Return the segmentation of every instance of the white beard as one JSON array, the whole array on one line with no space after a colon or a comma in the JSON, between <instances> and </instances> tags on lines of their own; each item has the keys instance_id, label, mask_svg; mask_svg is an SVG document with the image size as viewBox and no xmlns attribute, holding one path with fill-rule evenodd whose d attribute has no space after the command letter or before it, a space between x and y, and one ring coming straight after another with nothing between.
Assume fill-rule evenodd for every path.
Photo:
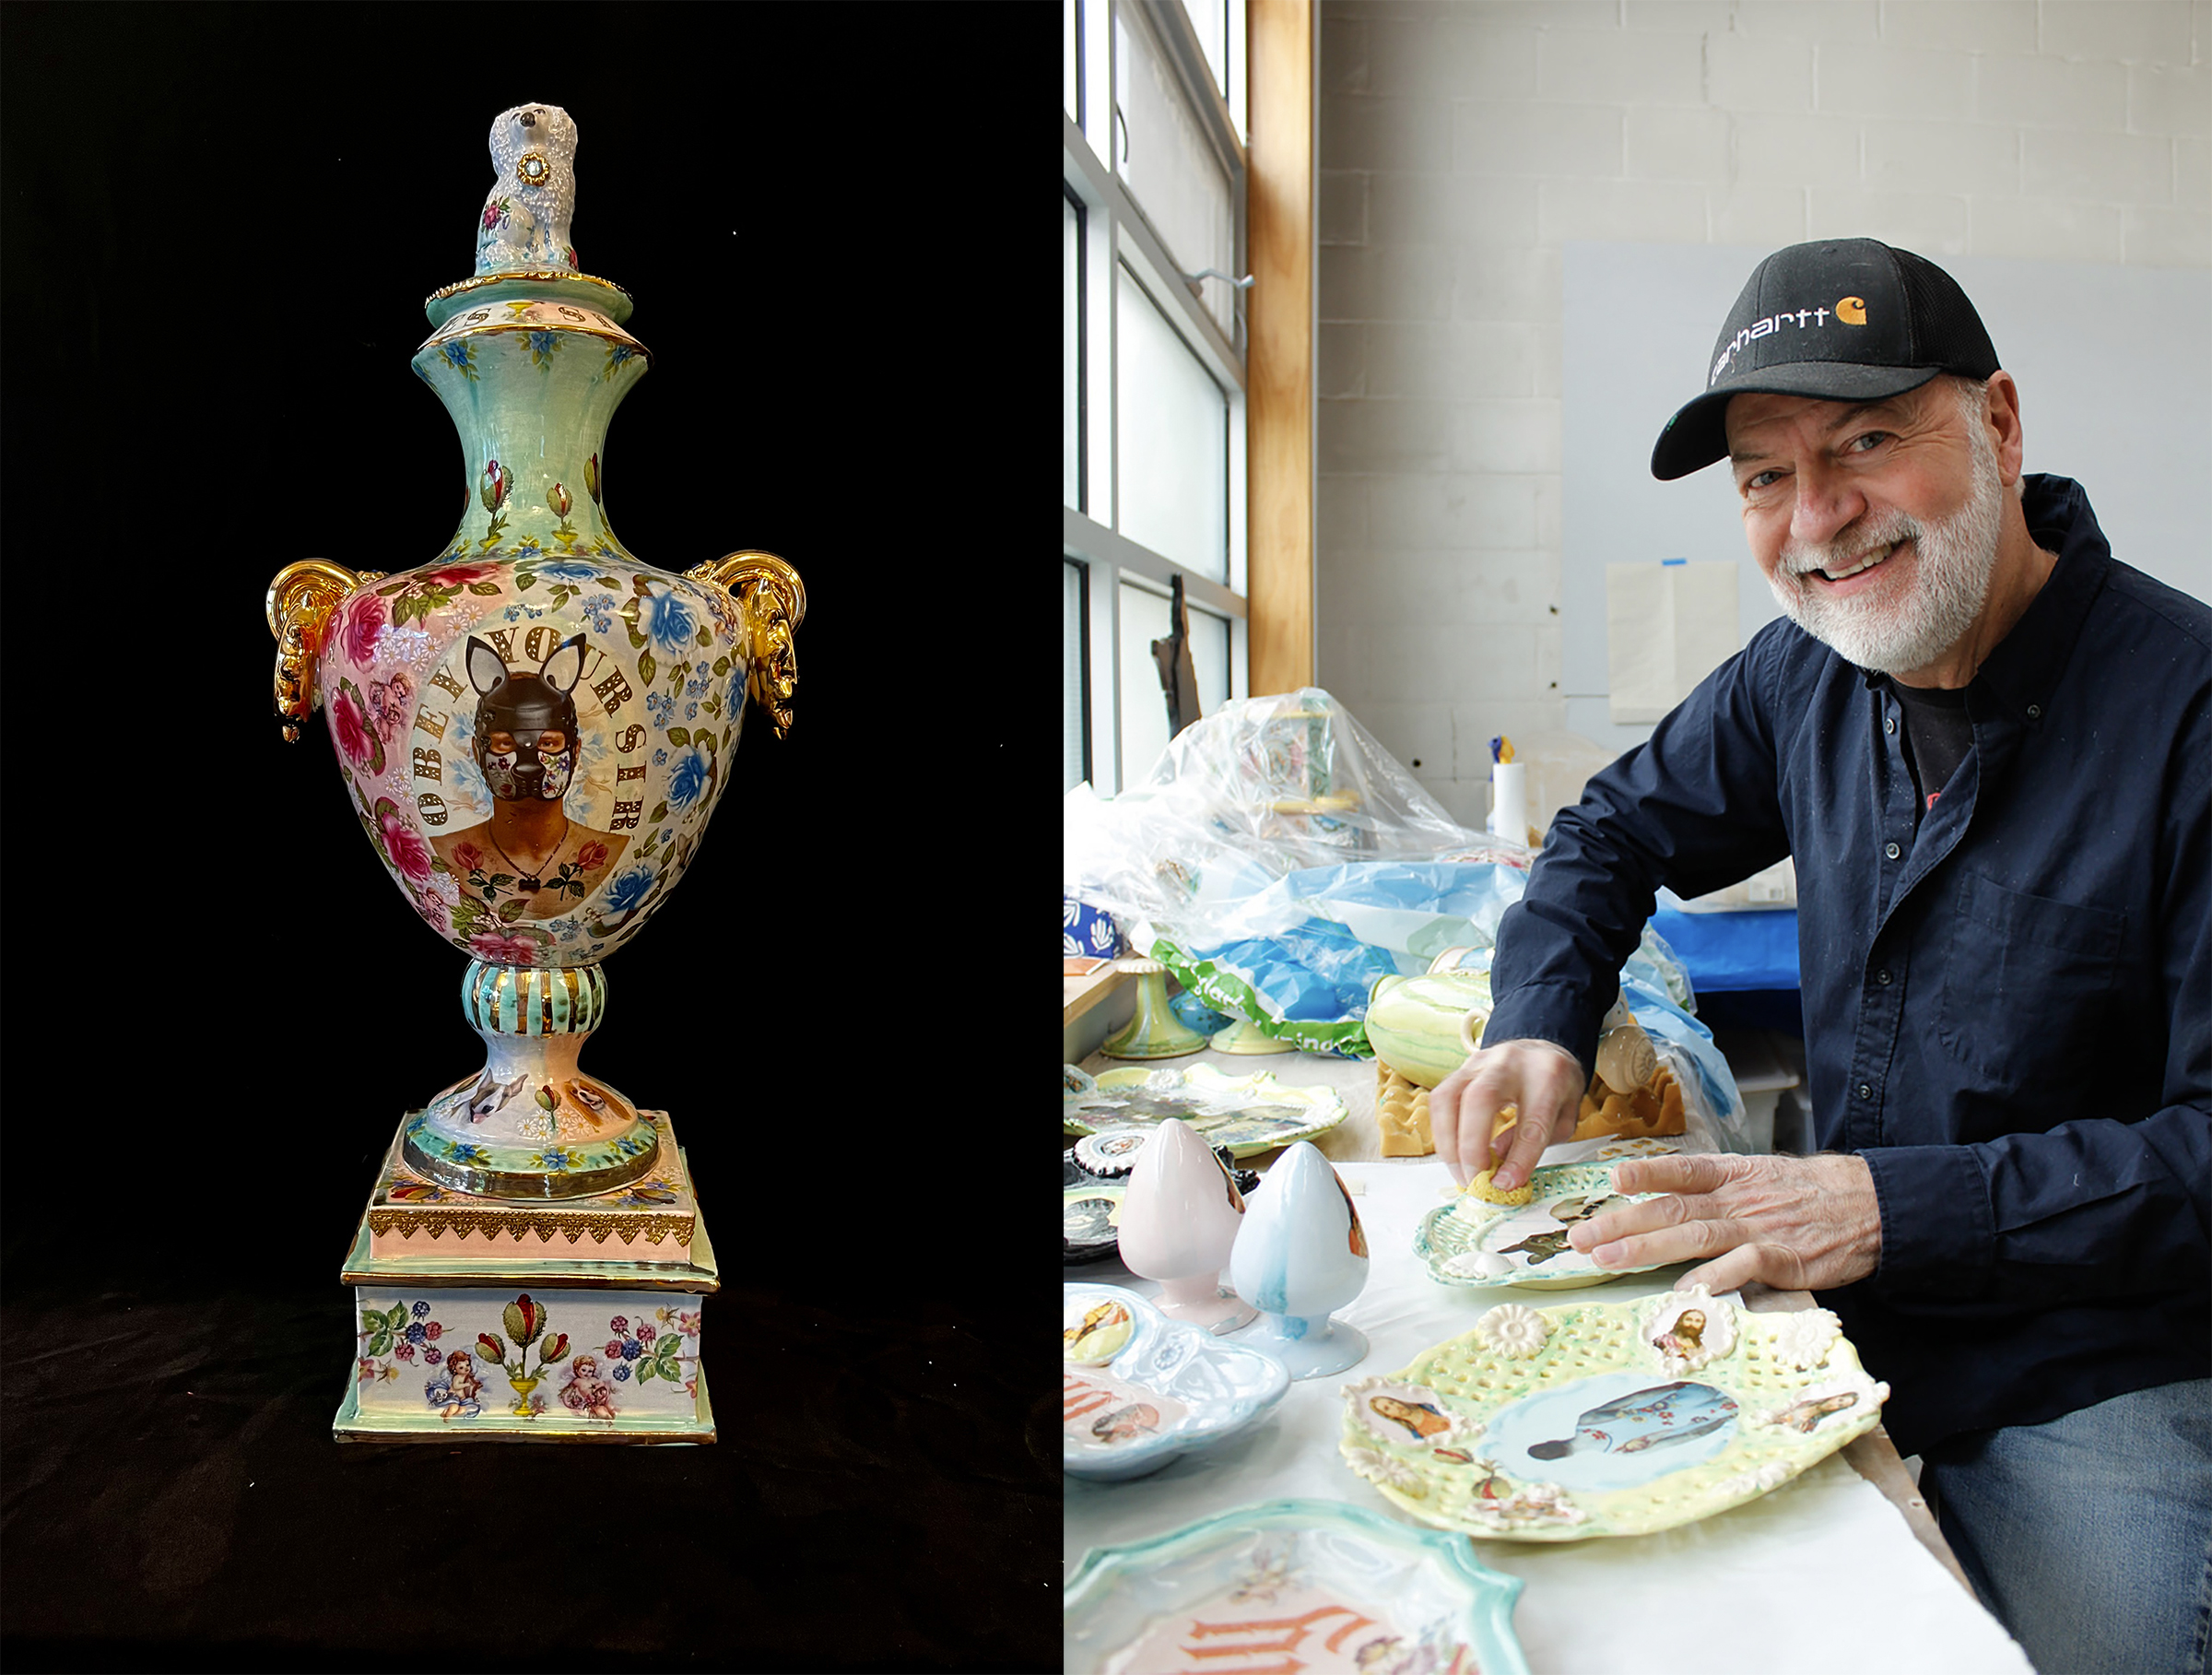
<instances>
[{"instance_id":1,"label":"white beard","mask_svg":"<svg viewBox=\"0 0 2212 1675\"><path fill-rule=\"evenodd\" d=\"M1863 669L1896 674L1926 667L1960 641L1974 623L1985 602L2000 539L2003 487L1995 456L1977 410L1969 408L1969 431L1972 445L1972 480L1968 498L1955 513L1921 523L1900 512L1888 510L1855 525L1845 539L1818 544L1788 543L1769 583L1782 609L1797 624ZM1846 567L1880 543L1910 540L1915 545L1918 572L1902 598L1887 597L1880 584L1851 598L1830 596L1806 572Z\"/></svg>"}]
</instances>

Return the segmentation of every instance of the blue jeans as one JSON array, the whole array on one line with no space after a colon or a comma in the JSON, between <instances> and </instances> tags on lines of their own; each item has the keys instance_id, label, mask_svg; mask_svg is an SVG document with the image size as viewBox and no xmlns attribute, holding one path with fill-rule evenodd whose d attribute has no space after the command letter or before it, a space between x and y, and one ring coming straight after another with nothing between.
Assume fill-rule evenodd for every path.
<instances>
[{"instance_id":1,"label":"blue jeans","mask_svg":"<svg viewBox=\"0 0 2212 1675\"><path fill-rule=\"evenodd\" d=\"M1984 1604L2018 1640L2041 1675L2204 1675L2212 1614L2212 1379L2130 1392L2040 1425L2000 1428L1951 1439L1923 1455L1923 1483L1932 1482L1942 1530Z\"/></svg>"}]
</instances>

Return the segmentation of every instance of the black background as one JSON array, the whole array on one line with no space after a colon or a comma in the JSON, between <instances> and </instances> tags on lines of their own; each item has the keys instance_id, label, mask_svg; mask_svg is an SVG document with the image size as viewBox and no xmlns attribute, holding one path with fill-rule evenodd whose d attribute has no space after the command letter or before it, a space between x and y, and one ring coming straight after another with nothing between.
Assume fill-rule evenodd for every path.
<instances>
[{"instance_id":1,"label":"black background","mask_svg":"<svg viewBox=\"0 0 2212 1675\"><path fill-rule=\"evenodd\" d=\"M10 1668L369 1667L628 1660L635 1668L1041 1669L1057 1665L1058 1475L1026 1355L1053 1274L1020 1260L993 1148L1010 1123L983 1071L1047 1041L1049 993L999 985L1053 889L1056 656L1048 572L1012 536L1053 518L1053 319L1051 215L1050 148L1007 119L1050 108L1059 8L1048 6L45 6L0 9L0 454L5 629L0 831L6 883L5 1419L0 1601ZM614 419L603 462L608 512L632 551L670 571L746 546L782 552L808 584L794 731L782 742L751 713L708 840L655 920L608 961L611 1010L584 1064L677 1122L725 1276L702 1339L723 1441L712 1448L336 1446L327 1432L349 1372L353 1318L338 1267L399 1114L481 1061L457 1001L464 958L423 927L359 836L319 716L288 747L272 712L264 589L295 558L396 572L439 556L465 488L451 420L409 368L429 291L470 273L491 116L524 98L563 105L578 122L576 246L582 267L629 289L654 365Z\"/></svg>"}]
</instances>

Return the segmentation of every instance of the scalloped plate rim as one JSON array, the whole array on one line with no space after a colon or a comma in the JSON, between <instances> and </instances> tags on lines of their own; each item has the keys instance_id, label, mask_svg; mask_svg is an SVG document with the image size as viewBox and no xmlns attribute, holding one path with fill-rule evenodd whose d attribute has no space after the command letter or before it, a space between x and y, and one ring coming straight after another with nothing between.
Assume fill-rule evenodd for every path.
<instances>
[{"instance_id":1,"label":"scalloped plate rim","mask_svg":"<svg viewBox=\"0 0 2212 1675\"><path fill-rule=\"evenodd\" d=\"M1208 1360L1254 1360L1274 1370L1267 1395L1238 1398L1205 1410L1191 1405L1192 1422L1171 1432L1079 1462L1064 1440L1063 1472L1089 1481L1112 1482L1147 1474L1184 1454L1198 1452L1233 1437L1266 1416L1280 1403L1293 1381L1281 1362L1259 1349L1216 1337L1205 1327L1166 1317L1148 1299L1125 1288L1081 1280L1065 1280L1063 1299L1074 1292L1106 1293L1131 1305L1136 1325L1130 1339L1108 1362L1106 1370L1138 1384L1142 1378L1121 1371L1124 1360L1152 1349L1163 1338L1169 1341L1186 1337L1196 1340L1196 1355ZM1222 1405L1233 1410L1225 1418L1201 1419L1202 1412L1218 1412Z\"/></svg>"},{"instance_id":2,"label":"scalloped plate rim","mask_svg":"<svg viewBox=\"0 0 2212 1675\"><path fill-rule=\"evenodd\" d=\"M1170 1562L1182 1567L1213 1544L1270 1528L1330 1529L1383 1547L1411 1548L1437 1563L1449 1581L1465 1590L1463 1622L1472 1633L1467 1643L1483 1675L1528 1675L1529 1667L1512 1628L1512 1616L1526 1579L1485 1565L1458 1533L1410 1525L1355 1504L1307 1496L1277 1498L1210 1515L1160 1534L1088 1548L1064 1587L1064 1624L1090 1604L1087 1595L1110 1587L1117 1575L1164 1569ZM1087 1664L1068 1663L1069 1675L1098 1670L1130 1641L1125 1638ZM1100 1608L1111 1607L1110 1595L1098 1602Z\"/></svg>"},{"instance_id":3,"label":"scalloped plate rim","mask_svg":"<svg viewBox=\"0 0 2212 1675\"><path fill-rule=\"evenodd\" d=\"M1710 1485L1712 1498L1687 1511L1664 1512L1590 1528L1589 1524L1501 1528L1459 1520L1428 1507L1419 1498L1353 1472L1394 1504L1427 1524L1481 1539L1558 1542L1636 1537L1681 1527L1761 1499L1879 1425L1888 1387L1872 1378L1840 1324L1818 1368L1800 1369L1805 1391L1833 1382L1861 1381L1883 1393L1857 1417L1832 1431L1817 1429L1771 1462L1790 1464L1787 1473L1769 1484L1720 1494L1722 1485L1752 1475L1747 1470ZM1749 1404L1718 1362L1731 1361L1754 1333L1749 1322L1783 1322L1799 1316L1793 1311L1755 1313L1733 1303L1738 1350L1696 1369L1670 1374L1653 1355L1653 1378L1680 1378L1713 1385L1735 1401L1740 1414ZM1427 1386L1421 1370L1447 1349L1471 1341L1478 1353L1510 1365L1521 1364L1484 1345L1476 1327L1420 1351L1401 1368L1381 1376L1383 1382ZM1677 1290L1618 1303L1586 1301L1556 1304L1535 1311L1552 1320L1555 1334L1562 1314L1592 1309L1625 1315L1634 1323L1639 1342L1644 1320L1637 1317L1661 1308L1667 1298L1687 1295ZM1646 1492L1681 1473L1722 1462L1744 1444L1741 1426L1727 1449L1627 1490L1583 1492L1598 1497ZM1488 1423L1498 1412L1536 1393L1532 1376L1514 1393L1469 1403L1472 1410L1462 1416ZM1339 1422L1338 1456L1348 1470L1347 1445L1374 1449L1373 1437L1355 1430L1348 1401ZM1623 1364L1559 1382L1557 1390L1593 1378L1637 1369Z\"/></svg>"}]
</instances>

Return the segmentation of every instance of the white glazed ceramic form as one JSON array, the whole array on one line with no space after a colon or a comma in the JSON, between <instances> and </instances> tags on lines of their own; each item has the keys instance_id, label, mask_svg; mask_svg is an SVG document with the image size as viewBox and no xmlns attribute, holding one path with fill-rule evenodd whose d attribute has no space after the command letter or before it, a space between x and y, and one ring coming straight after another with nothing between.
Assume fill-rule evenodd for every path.
<instances>
[{"instance_id":1,"label":"white glazed ceramic form","mask_svg":"<svg viewBox=\"0 0 2212 1675\"><path fill-rule=\"evenodd\" d=\"M1162 1293L1152 1300L1164 1315L1220 1331L1234 1329L1253 1320L1256 1310L1220 1285L1220 1271L1229 1259L1245 1212L1244 1201L1224 1164L1187 1124L1171 1118L1160 1123L1136 1156L1121 1209L1119 1233L1121 1259L1132 1273L1160 1282Z\"/></svg>"},{"instance_id":2,"label":"white glazed ceramic form","mask_svg":"<svg viewBox=\"0 0 2212 1675\"><path fill-rule=\"evenodd\" d=\"M1291 1381L1281 1362L1259 1350L1216 1339L1203 1327L1168 1319L1142 1297L1123 1288L1069 1283L1064 1286L1065 1356L1064 1362L1064 1470L1071 1477L1112 1482L1147 1475L1183 1455L1211 1447L1253 1424L1281 1400Z\"/></svg>"},{"instance_id":3,"label":"white glazed ceramic form","mask_svg":"<svg viewBox=\"0 0 2212 1675\"><path fill-rule=\"evenodd\" d=\"M1064 1606L1064 1668L1068 1675L1136 1675L1154 1670L1301 1670L1315 1675L1528 1675L1510 1619L1523 1581L1485 1567L1464 1539L1414 1528L1359 1507L1321 1500L1281 1500L1241 1508L1146 1540L1090 1550L1067 1585Z\"/></svg>"},{"instance_id":4,"label":"white glazed ceramic form","mask_svg":"<svg viewBox=\"0 0 2212 1675\"><path fill-rule=\"evenodd\" d=\"M1365 1235L1348 1191L1321 1152L1308 1141L1288 1147L1249 1199L1230 1257L1231 1280L1238 1293L1262 1312L1262 1317L1241 1339L1281 1359L1296 1380L1323 1376L1352 1367L1367 1355L1367 1339L1356 1327L1330 1319L1332 1313L1355 1300L1367 1282L1370 1262Z\"/></svg>"}]
</instances>

